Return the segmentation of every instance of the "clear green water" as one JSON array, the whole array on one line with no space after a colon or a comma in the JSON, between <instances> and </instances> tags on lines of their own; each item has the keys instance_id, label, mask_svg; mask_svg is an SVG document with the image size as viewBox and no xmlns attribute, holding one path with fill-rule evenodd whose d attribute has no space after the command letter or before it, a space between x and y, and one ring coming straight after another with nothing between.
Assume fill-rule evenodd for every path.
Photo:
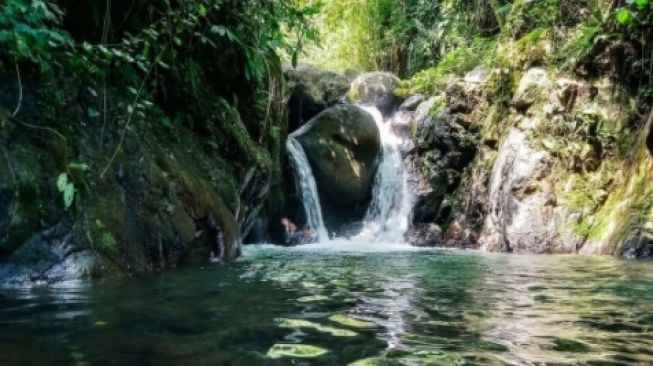
<instances>
[{"instance_id":1,"label":"clear green water","mask_svg":"<svg viewBox=\"0 0 653 366\"><path fill-rule=\"evenodd\" d=\"M626 262L610 258L494 255L479 253L442 251L394 251L394 246L378 251L345 252L319 247L292 250L262 246L249 248L236 265L177 270L144 278L75 283L53 288L0 290L0 365L349 365L525 365L653 365L653 262Z\"/></svg>"}]
</instances>

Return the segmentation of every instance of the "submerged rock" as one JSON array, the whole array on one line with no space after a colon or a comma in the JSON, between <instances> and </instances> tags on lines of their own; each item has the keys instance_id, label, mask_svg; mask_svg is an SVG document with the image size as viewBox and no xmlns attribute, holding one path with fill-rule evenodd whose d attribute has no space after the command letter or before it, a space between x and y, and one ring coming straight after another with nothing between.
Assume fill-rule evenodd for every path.
<instances>
[{"instance_id":1,"label":"submerged rock","mask_svg":"<svg viewBox=\"0 0 653 366\"><path fill-rule=\"evenodd\" d=\"M402 100L393 93L399 84L400 80L394 75L390 73L380 72L375 72L371 73L366 73L359 76L351 83L351 87L347 95L348 99L353 103L357 103L367 105L374 106L380 110L386 116L391 114L399 105Z\"/></svg>"},{"instance_id":2,"label":"submerged rock","mask_svg":"<svg viewBox=\"0 0 653 366\"><path fill-rule=\"evenodd\" d=\"M325 213L325 220L329 221L329 217L347 217L348 220L335 220L346 222L353 216L360 216L365 210L369 201L381 151L380 133L372 116L361 108L351 105L339 105L325 110L296 132L295 136L304 149L312 167Z\"/></svg>"}]
</instances>

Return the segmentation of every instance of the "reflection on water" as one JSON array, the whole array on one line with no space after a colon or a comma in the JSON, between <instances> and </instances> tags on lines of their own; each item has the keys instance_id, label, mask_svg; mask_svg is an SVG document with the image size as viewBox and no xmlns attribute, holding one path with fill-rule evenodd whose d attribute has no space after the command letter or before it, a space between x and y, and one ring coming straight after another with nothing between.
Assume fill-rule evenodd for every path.
<instances>
[{"instance_id":1,"label":"reflection on water","mask_svg":"<svg viewBox=\"0 0 653 366\"><path fill-rule=\"evenodd\" d=\"M609 258L493 255L450 251L397 251L397 246L367 246L351 248L345 242L325 248L315 246L291 249L262 246L246 248L245 256L234 266L175 271L140 279L70 283L60 287L25 290L12 289L0 291L0 365L441 365L653 365L653 262L625 262Z\"/></svg>"}]
</instances>

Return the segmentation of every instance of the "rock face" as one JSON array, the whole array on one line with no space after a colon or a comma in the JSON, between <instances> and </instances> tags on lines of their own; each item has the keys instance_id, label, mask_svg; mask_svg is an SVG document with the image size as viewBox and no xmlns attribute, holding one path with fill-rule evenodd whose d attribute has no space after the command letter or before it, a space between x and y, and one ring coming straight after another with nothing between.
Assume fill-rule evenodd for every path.
<instances>
[{"instance_id":1,"label":"rock face","mask_svg":"<svg viewBox=\"0 0 653 366\"><path fill-rule=\"evenodd\" d=\"M381 151L380 134L372 116L361 108L351 105L339 105L325 110L296 132L295 136L302 145L311 164L318 188L327 226L333 227L361 216L365 211L369 202Z\"/></svg>"},{"instance_id":2,"label":"rock face","mask_svg":"<svg viewBox=\"0 0 653 366\"><path fill-rule=\"evenodd\" d=\"M653 255L653 194L651 160L647 145L651 139L647 135L653 122L642 123L633 140L633 130L624 129L625 123L633 118L634 110L627 108L632 101L607 80L588 81L554 76L542 68L534 67L525 72L514 91L506 92L505 85L512 85L512 77L506 70L493 70L487 74L478 69L464 78L452 79L441 92L420 105L414 113L412 145L406 158L412 172L416 197L412 226L407 236L413 244L481 248L488 251L524 253L562 253L609 254L630 257L648 257ZM627 154L615 143L614 136L630 141Z\"/></svg>"},{"instance_id":3,"label":"rock face","mask_svg":"<svg viewBox=\"0 0 653 366\"><path fill-rule=\"evenodd\" d=\"M556 215L556 198L545 178L550 175L552 159L548 153L530 148L524 133L516 129L511 129L500 149L492 173L489 192L489 212L480 242L484 249L491 251L499 251L521 253L549 253L556 244L555 252L574 252L576 249L573 242L557 243L559 225Z\"/></svg>"},{"instance_id":4,"label":"rock face","mask_svg":"<svg viewBox=\"0 0 653 366\"><path fill-rule=\"evenodd\" d=\"M209 121L201 134L180 124L175 142L161 132L153 117L141 126L125 130L124 140L111 165L106 166L120 139L119 124L108 124L101 142L102 121L87 114L87 110L98 107L102 101L83 88L61 91L71 96L72 104L57 105L57 115L47 115L35 106L49 104L27 84L20 119L36 126L52 126L66 133L66 140L54 135L41 136L10 122L0 130L3 161L0 165L0 286L6 284L19 286L54 282L93 276L117 276L165 269L185 264L206 263L212 248L216 245L215 235L218 230L224 239L223 256L230 260L239 254L241 235L247 234L270 191L272 170L270 154L251 138L237 110L218 105L228 118L211 120L214 110L201 117ZM57 177L64 173L74 182L75 194L71 207L65 207L62 193L57 188ZM4 106L14 105L15 98L4 97L16 89L9 82L0 87L0 115ZM207 141L217 141L223 146L229 144L230 152L207 146ZM115 122L119 115L109 114L108 119ZM118 110L111 98L109 110Z\"/></svg>"},{"instance_id":5,"label":"rock face","mask_svg":"<svg viewBox=\"0 0 653 366\"><path fill-rule=\"evenodd\" d=\"M470 110L470 95L460 89L460 85L452 84L443 95L432 97L419 105L413 114L412 139L405 159L411 179L410 182L415 199L411 226L408 235L408 241L417 246L433 245L448 246L442 227L447 226L455 210L455 195L466 167L472 162L477 150L477 131L469 122L467 114Z\"/></svg>"},{"instance_id":6,"label":"rock face","mask_svg":"<svg viewBox=\"0 0 653 366\"><path fill-rule=\"evenodd\" d=\"M348 99L353 103L375 106L386 116L390 115L399 105L402 101L393 93L401 81L391 73L377 72L366 73L359 76L351 83L351 87L347 95Z\"/></svg>"},{"instance_id":7,"label":"rock face","mask_svg":"<svg viewBox=\"0 0 653 366\"><path fill-rule=\"evenodd\" d=\"M289 128L292 132L330 106L338 103L346 94L350 87L351 79L344 75L329 71L319 69L309 65L301 64L296 68L286 68L285 73L290 94L288 103L289 123Z\"/></svg>"}]
</instances>

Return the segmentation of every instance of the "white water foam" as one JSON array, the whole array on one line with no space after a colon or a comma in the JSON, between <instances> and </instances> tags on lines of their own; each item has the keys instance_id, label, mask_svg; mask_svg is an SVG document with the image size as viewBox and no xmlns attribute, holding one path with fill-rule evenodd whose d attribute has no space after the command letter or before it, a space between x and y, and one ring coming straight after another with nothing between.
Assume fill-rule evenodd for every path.
<instances>
[{"instance_id":1,"label":"white water foam","mask_svg":"<svg viewBox=\"0 0 653 366\"><path fill-rule=\"evenodd\" d=\"M364 230L355 238L380 242L401 243L405 242L404 236L408 228L413 200L408 187L408 177L404 167L401 152L402 139L393 133L390 121L384 119L380 111L376 107L362 106L360 107L372 115L379 130L383 150L382 159L379 165L375 181L372 200L366 216Z\"/></svg>"}]
</instances>

